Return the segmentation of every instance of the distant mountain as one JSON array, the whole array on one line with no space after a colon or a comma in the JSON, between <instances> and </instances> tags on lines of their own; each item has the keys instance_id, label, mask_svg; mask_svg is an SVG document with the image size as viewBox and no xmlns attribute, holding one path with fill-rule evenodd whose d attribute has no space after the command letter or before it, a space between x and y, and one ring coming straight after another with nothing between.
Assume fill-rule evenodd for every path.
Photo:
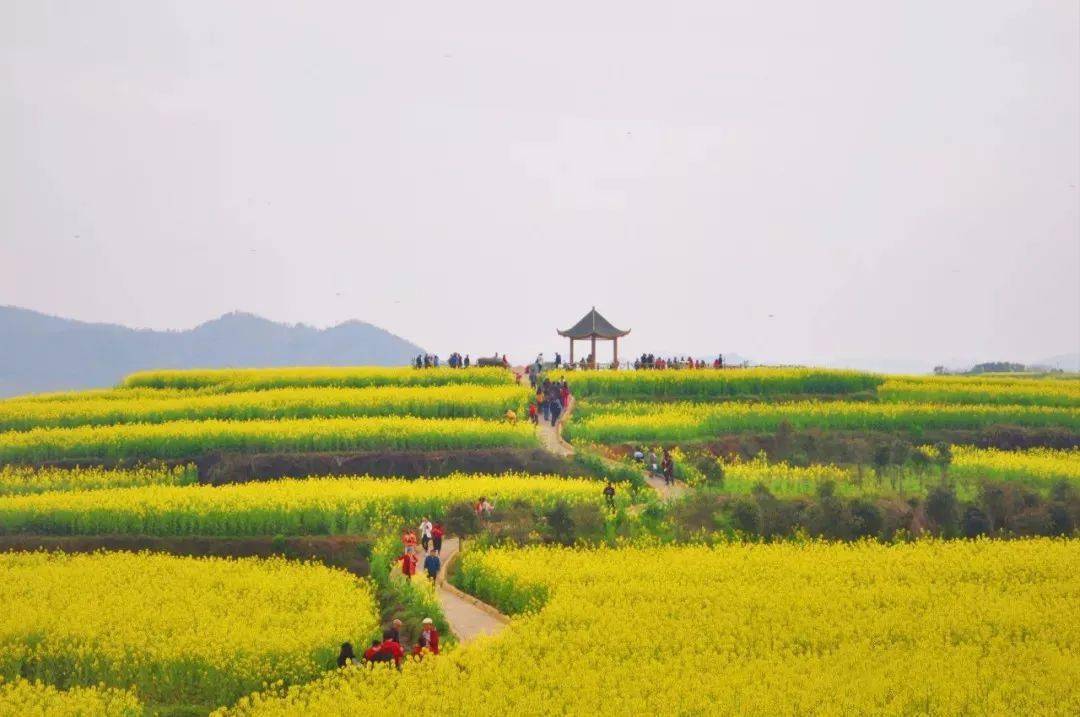
<instances>
[{"instance_id":1,"label":"distant mountain","mask_svg":"<svg viewBox=\"0 0 1080 717\"><path fill-rule=\"evenodd\" d=\"M137 370L163 368L254 367L294 365L405 365L424 349L378 327L359 321L351 321L323 330L308 326L276 323L251 314L234 312L184 331L135 330L117 325L88 323L50 316L26 309L0 306L0 397L35 392L114 386L123 376Z\"/></svg>"}]
</instances>

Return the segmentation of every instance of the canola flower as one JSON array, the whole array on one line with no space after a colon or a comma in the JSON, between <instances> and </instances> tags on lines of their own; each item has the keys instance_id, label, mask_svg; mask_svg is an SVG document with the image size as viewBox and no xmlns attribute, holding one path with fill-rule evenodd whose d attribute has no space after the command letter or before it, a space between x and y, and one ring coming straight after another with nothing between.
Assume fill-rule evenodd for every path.
<instances>
[{"instance_id":1,"label":"canola flower","mask_svg":"<svg viewBox=\"0 0 1080 717\"><path fill-rule=\"evenodd\" d=\"M460 586L518 616L499 637L475 641L443 658L408 664L403 673L383 669L343 671L307 685L245 697L218 717L379 714L500 715L600 714L769 716L795 714L951 715L1002 714L1075 715L1080 707L1080 686L1077 681L1080 623L1076 597L1080 592L1080 540L1039 539L1026 541L925 541L895 545L804 543L666 547L498 549L465 554L457 572Z\"/></svg>"},{"instance_id":2,"label":"canola flower","mask_svg":"<svg viewBox=\"0 0 1080 717\"><path fill-rule=\"evenodd\" d=\"M318 417L403 416L438 418L501 418L507 409L522 412L532 393L527 388L516 386L481 386L460 384L434 387L391 386L363 388L290 388L215 394L184 395L165 390L159 399L143 395L127 400L116 397L55 401L0 401L0 430L28 430L33 428L136 423L161 423L180 420L240 420L301 419Z\"/></svg>"},{"instance_id":3,"label":"canola flower","mask_svg":"<svg viewBox=\"0 0 1080 717\"><path fill-rule=\"evenodd\" d=\"M185 558L147 553L99 553L88 555L37 552L0 554L0 675L9 680L21 674L48 683L131 688L144 702L205 705L207 710L230 702L268 683L294 684L310 680L332 665L342 640L363 644L378 628L377 606L370 585L343 571L280 559ZM0 697L0 702L32 699L25 687L16 687L17 696ZM81 698L90 705L92 694Z\"/></svg>"},{"instance_id":4,"label":"canola flower","mask_svg":"<svg viewBox=\"0 0 1080 717\"><path fill-rule=\"evenodd\" d=\"M1033 488L1044 488L1057 481L1065 481L1080 485L1080 449L1060 450L1037 448L1019 451L1006 451L995 449L981 449L965 446L953 446L952 451L953 459L948 473L954 478L964 480L976 480L984 478L1018 482Z\"/></svg>"},{"instance_id":5,"label":"canola flower","mask_svg":"<svg viewBox=\"0 0 1080 717\"><path fill-rule=\"evenodd\" d=\"M878 388L877 393L881 400L889 402L955 404L995 404L1070 407L1080 407L1080 380L1050 379L1016 379L948 376L891 376Z\"/></svg>"},{"instance_id":6,"label":"canola flower","mask_svg":"<svg viewBox=\"0 0 1080 717\"><path fill-rule=\"evenodd\" d=\"M232 420L174 421L158 424L126 424L107 426L80 426L69 428L40 428L0 433L0 461L27 462L61 459L154 458L186 458L212 451L252 452L267 451L309 452L376 449L429 449L510 447L532 447L536 445L535 431L526 421L515 424L477 419L435 419L393 416L359 417L236 421Z\"/></svg>"},{"instance_id":7,"label":"canola flower","mask_svg":"<svg viewBox=\"0 0 1080 717\"><path fill-rule=\"evenodd\" d=\"M350 387L355 388L377 386L436 386L456 384L498 385L516 383L510 371L497 367L458 369L443 368L418 370L410 367L310 367L142 371L127 376L122 385L129 388L203 389L216 392L258 390L288 387Z\"/></svg>"},{"instance_id":8,"label":"canola flower","mask_svg":"<svg viewBox=\"0 0 1080 717\"><path fill-rule=\"evenodd\" d=\"M645 403L579 404L565 432L572 438L597 443L629 441L681 441L707 438L728 432L753 431L773 431L784 421L796 429L814 428L844 430L920 431L930 429L959 428L978 428L998 424L1007 424L1037 427L1061 427L1080 431L1080 409L1037 406L959 405L893 403L800 401L789 403Z\"/></svg>"},{"instance_id":9,"label":"canola flower","mask_svg":"<svg viewBox=\"0 0 1080 717\"><path fill-rule=\"evenodd\" d=\"M887 476L880 476L869 466L827 464L792 465L784 461L770 461L763 452L748 460L737 458L717 461L724 475L717 489L729 494L750 494L760 483L777 496L812 496L826 480L834 483L836 493L845 496L921 494L940 483L940 474L937 468L929 464L921 471L910 465L899 469L890 465ZM958 487L963 498L975 495L982 480L1016 482L1045 493L1059 480L1080 483L1080 449L1058 450L1040 448L1016 452L951 445L953 459L948 471L949 480ZM672 450L678 477L692 484L702 484L706 477L676 449ZM928 456L933 455L934 447L925 446L920 449Z\"/></svg>"},{"instance_id":10,"label":"canola flower","mask_svg":"<svg viewBox=\"0 0 1080 717\"><path fill-rule=\"evenodd\" d=\"M159 486L0 497L0 533L191 535L278 535L365 534L406 521L417 521L424 515L442 516L451 504L476 501L479 496L486 496L497 504L520 500L541 508L549 508L559 501L570 503L600 503L602 485L593 480L513 474L499 476L458 474L445 478L408 480L376 478L315 478L219 486Z\"/></svg>"},{"instance_id":11,"label":"canola flower","mask_svg":"<svg viewBox=\"0 0 1080 717\"><path fill-rule=\"evenodd\" d=\"M55 686L19 678L9 681L0 678L0 716L20 717L39 714L43 717L142 717L144 711L143 706L135 695L129 691L112 688L92 687L76 687L66 690L59 690Z\"/></svg>"},{"instance_id":12,"label":"canola flower","mask_svg":"<svg viewBox=\"0 0 1080 717\"><path fill-rule=\"evenodd\" d=\"M165 389L143 388L101 388L66 391L26 394L0 399L0 406L10 403L54 403L111 400L121 400L183 398L204 395L210 392L203 389Z\"/></svg>"},{"instance_id":13,"label":"canola flower","mask_svg":"<svg viewBox=\"0 0 1080 717\"><path fill-rule=\"evenodd\" d=\"M50 491L90 490L104 488L116 488L153 485L189 485L198 482L197 468L193 465L182 465L173 467L148 465L124 469L109 469L98 467L57 468L51 467L39 468L9 465L0 467L0 496L39 493Z\"/></svg>"},{"instance_id":14,"label":"canola flower","mask_svg":"<svg viewBox=\"0 0 1080 717\"><path fill-rule=\"evenodd\" d=\"M557 380L567 379L575 396L621 399L666 397L704 399L738 396L775 396L805 394L842 394L873 390L885 379L880 376L856 371L801 368L749 368L725 370L656 370L628 371L606 370L571 372L556 372L552 374Z\"/></svg>"}]
</instances>

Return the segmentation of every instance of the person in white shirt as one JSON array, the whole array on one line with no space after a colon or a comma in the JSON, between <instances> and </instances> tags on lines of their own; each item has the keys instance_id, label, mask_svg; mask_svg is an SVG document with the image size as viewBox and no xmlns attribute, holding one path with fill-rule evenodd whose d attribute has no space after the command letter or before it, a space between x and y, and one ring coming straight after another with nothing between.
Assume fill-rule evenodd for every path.
<instances>
[{"instance_id":1,"label":"person in white shirt","mask_svg":"<svg viewBox=\"0 0 1080 717\"><path fill-rule=\"evenodd\" d=\"M424 517L421 522L419 528L421 536L421 543L425 552L428 550L432 535L432 524L427 517Z\"/></svg>"}]
</instances>

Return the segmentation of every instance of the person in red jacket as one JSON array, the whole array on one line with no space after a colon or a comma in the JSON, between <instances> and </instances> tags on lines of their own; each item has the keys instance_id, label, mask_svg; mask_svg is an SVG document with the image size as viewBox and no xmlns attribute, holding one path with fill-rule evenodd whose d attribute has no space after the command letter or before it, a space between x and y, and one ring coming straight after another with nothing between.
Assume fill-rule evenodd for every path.
<instances>
[{"instance_id":1,"label":"person in red jacket","mask_svg":"<svg viewBox=\"0 0 1080 717\"><path fill-rule=\"evenodd\" d=\"M433 525L432 532L432 540L433 548L437 554L441 552L444 534L444 530L441 523L437 522Z\"/></svg>"},{"instance_id":2,"label":"person in red jacket","mask_svg":"<svg viewBox=\"0 0 1080 717\"><path fill-rule=\"evenodd\" d=\"M388 630L383 635L383 640L381 644L374 640L371 647L365 651L364 656L367 661L371 663L380 662L388 662L393 661L396 667L400 670L404 652L400 644L395 640Z\"/></svg>"},{"instance_id":3,"label":"person in red jacket","mask_svg":"<svg viewBox=\"0 0 1080 717\"><path fill-rule=\"evenodd\" d=\"M416 573L416 569L418 561L416 554L411 552L406 552L398 558L402 563L402 573L405 577L406 580L411 580L412 576Z\"/></svg>"},{"instance_id":4,"label":"person in red jacket","mask_svg":"<svg viewBox=\"0 0 1080 717\"><path fill-rule=\"evenodd\" d=\"M425 618L422 622L422 629L416 645L414 648L414 654L420 655L426 649L435 655L439 655L439 635L438 631L435 627L431 618Z\"/></svg>"}]
</instances>

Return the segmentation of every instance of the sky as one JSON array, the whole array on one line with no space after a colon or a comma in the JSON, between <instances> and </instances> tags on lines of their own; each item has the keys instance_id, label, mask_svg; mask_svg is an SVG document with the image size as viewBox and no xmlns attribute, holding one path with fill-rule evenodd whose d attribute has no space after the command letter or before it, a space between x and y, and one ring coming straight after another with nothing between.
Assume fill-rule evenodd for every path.
<instances>
[{"instance_id":1,"label":"sky","mask_svg":"<svg viewBox=\"0 0 1080 717\"><path fill-rule=\"evenodd\" d=\"M162 329L186 329L233 309L323 327L354 318L380 325L431 350L527 358L567 348L554 330L571 326L593 306L630 333L620 352L734 353L761 361L878 367L1002 359L1031 361L1080 349L1080 4L1073 1L927 0L594 2L182 2L5 0L0 12L0 302L83 320Z\"/></svg>"}]
</instances>

